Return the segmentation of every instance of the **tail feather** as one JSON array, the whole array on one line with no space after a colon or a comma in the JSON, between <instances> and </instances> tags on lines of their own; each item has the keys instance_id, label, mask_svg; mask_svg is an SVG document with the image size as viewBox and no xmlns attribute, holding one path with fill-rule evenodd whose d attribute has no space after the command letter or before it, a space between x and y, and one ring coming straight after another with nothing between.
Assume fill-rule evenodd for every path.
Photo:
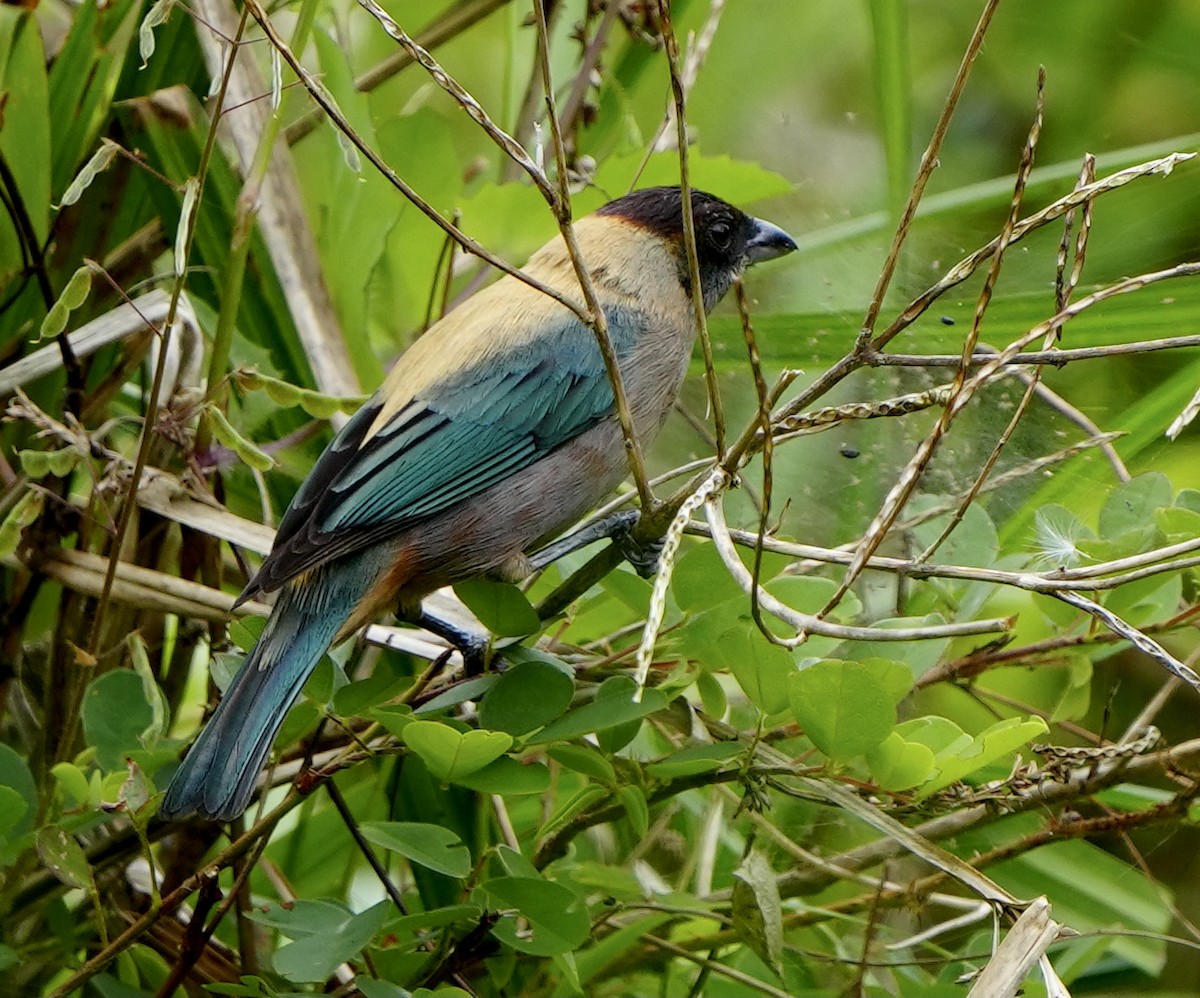
<instances>
[{"instance_id":1,"label":"tail feather","mask_svg":"<svg viewBox=\"0 0 1200 998\"><path fill-rule=\"evenodd\" d=\"M243 813L251 800L260 771L288 711L313 669L379 576L381 567L378 549L322 567L287 584L280 593L268 624L172 779L158 815L171 821L195 813L213 820L228 821Z\"/></svg>"}]
</instances>

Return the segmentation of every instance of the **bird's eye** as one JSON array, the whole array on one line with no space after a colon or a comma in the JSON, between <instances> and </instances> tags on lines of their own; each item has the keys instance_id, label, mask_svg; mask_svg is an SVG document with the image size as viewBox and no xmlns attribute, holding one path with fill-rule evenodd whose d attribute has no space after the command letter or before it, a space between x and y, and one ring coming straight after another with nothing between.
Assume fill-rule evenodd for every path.
<instances>
[{"instance_id":1,"label":"bird's eye","mask_svg":"<svg viewBox=\"0 0 1200 998\"><path fill-rule=\"evenodd\" d=\"M728 249L730 245L732 237L732 228L727 222L716 222L709 227L708 234L708 238L711 245L719 251L724 251Z\"/></svg>"}]
</instances>

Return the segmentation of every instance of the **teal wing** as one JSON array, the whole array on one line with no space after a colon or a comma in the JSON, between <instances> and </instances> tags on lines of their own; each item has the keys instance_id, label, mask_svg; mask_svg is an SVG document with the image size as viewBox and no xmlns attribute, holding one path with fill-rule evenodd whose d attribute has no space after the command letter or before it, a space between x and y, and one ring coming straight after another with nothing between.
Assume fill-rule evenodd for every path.
<instances>
[{"instance_id":1,"label":"teal wing","mask_svg":"<svg viewBox=\"0 0 1200 998\"><path fill-rule=\"evenodd\" d=\"M609 416L613 410L612 388L593 334L574 318L550 334L491 357L487 364L467 362L399 411L368 440L367 434L385 403L377 394L352 418L330 444L299 489L281 521L273 550L241 598L273 590L300 573L397 533L414 522L436 514L508 478ZM608 315L610 334L619 358L627 355L645 323L640 314L625 312Z\"/></svg>"}]
</instances>

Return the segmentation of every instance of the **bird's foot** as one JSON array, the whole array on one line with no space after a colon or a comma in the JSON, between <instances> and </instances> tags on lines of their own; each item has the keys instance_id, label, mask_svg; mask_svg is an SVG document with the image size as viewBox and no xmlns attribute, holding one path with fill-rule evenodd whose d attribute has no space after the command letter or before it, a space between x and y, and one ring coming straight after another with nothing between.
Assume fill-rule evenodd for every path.
<instances>
[{"instance_id":1,"label":"bird's foot","mask_svg":"<svg viewBox=\"0 0 1200 998\"><path fill-rule=\"evenodd\" d=\"M634 511L633 516L612 533L612 538L623 556L641 578L652 578L657 570L661 554L665 544L665 537L659 537L649 541L638 540L635 535L635 530L641 514Z\"/></svg>"},{"instance_id":2,"label":"bird's foot","mask_svg":"<svg viewBox=\"0 0 1200 998\"><path fill-rule=\"evenodd\" d=\"M443 618L429 612L422 607L419 611L406 615L410 622L443 638L461 653L464 665L464 670L467 676L478 676L498 664L492 654L491 643L488 635L465 629Z\"/></svg>"},{"instance_id":3,"label":"bird's foot","mask_svg":"<svg viewBox=\"0 0 1200 998\"><path fill-rule=\"evenodd\" d=\"M539 550L529 557L528 563L531 570L540 570L556 560L598 540L611 539L617 546L623 556L644 579L655 574L664 542L662 538L647 542L635 539L634 533L642 515L636 510L627 510L593 521Z\"/></svg>"}]
</instances>

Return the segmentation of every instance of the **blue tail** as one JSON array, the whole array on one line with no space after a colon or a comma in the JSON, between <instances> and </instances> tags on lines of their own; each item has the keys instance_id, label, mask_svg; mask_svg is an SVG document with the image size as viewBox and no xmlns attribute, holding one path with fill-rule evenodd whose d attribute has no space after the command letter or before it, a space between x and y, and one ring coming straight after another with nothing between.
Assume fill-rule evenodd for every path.
<instances>
[{"instance_id":1,"label":"blue tail","mask_svg":"<svg viewBox=\"0 0 1200 998\"><path fill-rule=\"evenodd\" d=\"M325 565L289 583L281 590L268 624L172 779L158 813L168 821L196 813L211 820L229 821L241 814L248 805L265 760L288 711L315 666L385 566L379 547Z\"/></svg>"}]
</instances>

